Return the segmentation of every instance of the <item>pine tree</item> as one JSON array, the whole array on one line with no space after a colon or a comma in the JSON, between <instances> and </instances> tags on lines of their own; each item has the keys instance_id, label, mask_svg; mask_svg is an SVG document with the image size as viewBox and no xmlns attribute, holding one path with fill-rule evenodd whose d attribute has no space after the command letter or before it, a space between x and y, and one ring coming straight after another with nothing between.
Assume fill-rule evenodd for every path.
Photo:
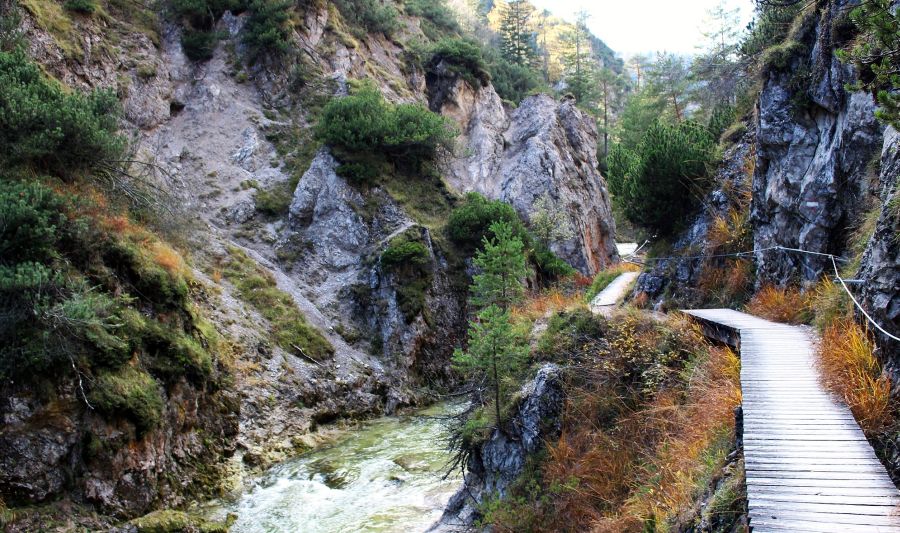
<instances>
[{"instance_id":1,"label":"pine tree","mask_svg":"<svg viewBox=\"0 0 900 533\"><path fill-rule=\"evenodd\" d=\"M734 105L738 94L743 91L747 81L747 74L738 54L740 46L739 18L737 10L730 10L721 2L708 12L703 26L709 29L703 32L706 41L702 48L702 53L695 58L691 66L691 74L696 83L691 98L701 104L708 115L717 107Z\"/></svg>"},{"instance_id":2,"label":"pine tree","mask_svg":"<svg viewBox=\"0 0 900 533\"><path fill-rule=\"evenodd\" d=\"M563 62L566 68L566 82L569 91L575 97L577 102L583 106L590 106L596 96L595 85L595 78L597 67L597 63L593 56L590 39L590 33L587 27L587 20L589 16L586 11L581 11L576 14L576 25L563 36L563 41L569 49L563 56Z\"/></svg>"},{"instance_id":3,"label":"pine tree","mask_svg":"<svg viewBox=\"0 0 900 533\"><path fill-rule=\"evenodd\" d=\"M491 239L483 238L483 249L478 251L474 260L475 265L482 273L473 276L472 301L476 306L484 308L495 304L505 311L522 300L524 289L521 279L526 275L526 267L523 241L514 232L513 226L504 221L497 221L490 226L490 232L495 236Z\"/></svg>"},{"instance_id":4,"label":"pine tree","mask_svg":"<svg viewBox=\"0 0 900 533\"><path fill-rule=\"evenodd\" d=\"M534 35L531 29L530 20L535 8L526 0L510 0L504 9L500 27L501 43L501 54L507 61L520 66L528 66L535 57Z\"/></svg>"},{"instance_id":5,"label":"pine tree","mask_svg":"<svg viewBox=\"0 0 900 533\"><path fill-rule=\"evenodd\" d=\"M648 90L664 101L672 106L673 118L677 121L683 120L686 103L686 92L689 80L689 68L685 59L679 56L663 52L658 54L655 62L647 73Z\"/></svg>"},{"instance_id":6,"label":"pine tree","mask_svg":"<svg viewBox=\"0 0 900 533\"><path fill-rule=\"evenodd\" d=\"M465 373L483 376L485 384L493 391L496 422L498 428L501 420L500 405L504 396L503 383L506 377L514 374L520 370L527 354L527 345L523 342L522 335L517 331L510 319L510 314L496 305L491 305L480 312L476 320L470 323L468 349L464 351L457 349L453 356L454 367Z\"/></svg>"},{"instance_id":7,"label":"pine tree","mask_svg":"<svg viewBox=\"0 0 900 533\"><path fill-rule=\"evenodd\" d=\"M481 272L473 278L471 303L481 308L475 321L470 322L468 347L466 351L457 348L453 356L454 365L458 370L477 376L493 392L496 421L498 428L501 420L500 407L503 396L503 382L521 368L527 353L527 345L510 319L509 307L521 301L524 291L522 280L526 273L524 245L508 222L493 222L490 228L493 238L483 240L483 249L477 253L474 262Z\"/></svg>"}]
</instances>

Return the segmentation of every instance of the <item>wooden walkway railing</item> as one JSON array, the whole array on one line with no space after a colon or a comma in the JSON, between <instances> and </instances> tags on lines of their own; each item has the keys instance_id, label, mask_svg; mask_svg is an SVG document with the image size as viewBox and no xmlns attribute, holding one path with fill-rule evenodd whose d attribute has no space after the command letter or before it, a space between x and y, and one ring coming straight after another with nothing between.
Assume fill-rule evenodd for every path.
<instances>
[{"instance_id":1,"label":"wooden walkway railing","mask_svg":"<svg viewBox=\"0 0 900 533\"><path fill-rule=\"evenodd\" d=\"M684 310L706 327L709 335L738 345L740 349L744 452L750 525L754 533L777 531L837 533L866 532L900 532L900 495L846 405L822 388L815 361L814 336L810 328L780 324L728 309Z\"/></svg>"}]
</instances>

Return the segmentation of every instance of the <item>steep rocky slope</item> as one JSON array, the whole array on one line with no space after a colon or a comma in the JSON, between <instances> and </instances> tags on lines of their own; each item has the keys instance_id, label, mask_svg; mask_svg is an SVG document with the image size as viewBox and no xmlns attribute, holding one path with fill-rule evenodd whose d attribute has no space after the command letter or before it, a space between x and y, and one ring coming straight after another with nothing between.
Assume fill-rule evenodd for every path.
<instances>
[{"instance_id":1,"label":"steep rocky slope","mask_svg":"<svg viewBox=\"0 0 900 533\"><path fill-rule=\"evenodd\" d=\"M276 62L244 63L244 45L240 35L247 16L225 13L216 24L223 38L208 62L188 61L181 46L181 30L163 13L110 0L95 16L65 12L59 2L23 2L23 28L29 54L56 79L74 88L113 88L123 102L126 130L134 139L134 159L143 161L163 203L174 213L157 223L183 240L203 295L203 309L228 343L219 356L230 360L215 391L176 386L168 391L166 412L159 430L142 438L124 437L119 451L89 459L82 437L89 431L103 440L120 438L118 422L99 419L78 400L73 379L61 384L53 399L8 391L3 400L2 453L2 497L10 504L43 503L63 496L125 518L163 506L183 504L189 495L208 493L225 481L237 482L244 467L259 467L312 444L309 433L322 424L344 417L372 415L421 401L423 384L439 385L449 378L449 354L462 337L466 322L465 264L452 254L440 233L440 216L415 210L414 192L391 186L361 187L339 177L328 149L315 150L309 129L318 105L335 94L346 93L347 79L372 79L389 101L429 101L426 71L407 60L408 50L400 43L423 37L419 19L405 16L395 38L373 33L365 40L353 38L333 4L311 3L290 35L303 73ZM616 258L606 187L596 168L596 129L573 104L536 95L515 110L504 109L490 85L474 93L458 81L466 110L438 106L465 132L457 154L448 161L441 205L452 206L461 192L477 190L512 203L526 219L536 198L545 192L569 214L577 235L554 250L587 275ZM334 349L325 359L273 338L277 319L248 296L248 279L284 297ZM414 239L427 247L431 274L424 289L424 305L410 313L404 305L404 281L380 265L380 253L397 237ZM484 149L497 152L489 167L475 169L472 163ZM477 135L478 124L497 135Z\"/></svg>"},{"instance_id":2,"label":"steep rocky slope","mask_svg":"<svg viewBox=\"0 0 900 533\"><path fill-rule=\"evenodd\" d=\"M717 188L707 198L700 213L673 246L681 254L747 251L756 248L749 280L757 288L767 284L809 283L834 271L830 259L817 253L849 257L853 229L859 226L872 205L887 205L895 180L893 155L897 145L897 134L874 119L875 104L870 94L845 90L857 78L853 66L839 60L835 52L844 42L836 27L844 2L828 2L822 11L810 8L801 13L783 53L764 67L761 90L746 133L727 150L717 178ZM703 271L709 261L697 259L658 260L638 281L635 293L644 293L655 303L671 297L675 305L703 300ZM886 310L896 306L897 292L879 289L895 269L888 251L870 252L864 271L867 280L884 275L882 281L866 287L866 299L889 321L894 319ZM720 235L711 235L710 228L715 217L726 218L731 208L747 217L747 223L737 221L731 229L733 235L749 231L749 238L734 249L723 248ZM884 246L888 222L883 219L881 233L872 237L869 246ZM806 250L814 254L806 254L772 248L776 246ZM712 260L712 267L725 265L726 259ZM879 266L870 264L877 255ZM891 217L887 207L884 218Z\"/></svg>"}]
</instances>

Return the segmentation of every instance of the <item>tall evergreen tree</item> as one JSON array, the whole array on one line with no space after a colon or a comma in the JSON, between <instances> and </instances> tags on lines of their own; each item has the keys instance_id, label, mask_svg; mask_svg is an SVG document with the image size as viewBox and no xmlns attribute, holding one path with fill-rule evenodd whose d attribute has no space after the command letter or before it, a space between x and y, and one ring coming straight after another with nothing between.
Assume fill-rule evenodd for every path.
<instances>
[{"instance_id":1,"label":"tall evergreen tree","mask_svg":"<svg viewBox=\"0 0 900 533\"><path fill-rule=\"evenodd\" d=\"M470 324L468 350L457 349L453 356L454 367L466 373L476 375L493 393L496 425L500 426L501 417L500 406L504 397L503 382L522 367L528 347L512 322L509 310L510 306L521 301L524 291L522 280L526 273L526 267L523 242L515 233L512 225L504 221L493 222L490 228L493 238L483 240L483 249L477 253L474 262L481 272L473 278L471 302L482 309Z\"/></svg>"},{"instance_id":2,"label":"tall evergreen tree","mask_svg":"<svg viewBox=\"0 0 900 533\"><path fill-rule=\"evenodd\" d=\"M496 305L505 311L523 299L524 289L521 281L527 272L526 267L523 241L515 234L513 226L503 220L490 225L490 232L495 236L491 239L484 238L482 250L478 250L473 263L482 273L473 276L472 295L472 303L481 308Z\"/></svg>"},{"instance_id":3,"label":"tall evergreen tree","mask_svg":"<svg viewBox=\"0 0 900 533\"><path fill-rule=\"evenodd\" d=\"M689 67L685 58L672 54L663 52L658 54L656 60L647 73L648 89L666 103L667 107L671 104L672 117L677 121L683 120L687 101L686 94L689 83Z\"/></svg>"},{"instance_id":4,"label":"tall evergreen tree","mask_svg":"<svg viewBox=\"0 0 900 533\"><path fill-rule=\"evenodd\" d=\"M593 56L590 39L590 33L587 27L588 13L580 10L576 15L576 25L563 36L563 41L567 46L568 50L563 56L563 62L566 68L566 82L568 89L580 104L584 106L589 106L595 97L595 75L597 67L597 63Z\"/></svg>"},{"instance_id":5,"label":"tall evergreen tree","mask_svg":"<svg viewBox=\"0 0 900 533\"><path fill-rule=\"evenodd\" d=\"M747 75L739 54L741 32L737 29L739 25L739 11L729 9L721 2L708 11L704 25L708 30L702 32L705 42L701 49L701 53L695 58L691 66L691 76L696 82L691 97L703 107L705 114L709 115L717 107L734 105L737 97L746 83Z\"/></svg>"},{"instance_id":6,"label":"tall evergreen tree","mask_svg":"<svg viewBox=\"0 0 900 533\"><path fill-rule=\"evenodd\" d=\"M531 27L531 18L535 8L526 0L510 0L506 5L503 12L500 28L501 44L501 53L506 60L520 66L528 66L535 57L535 49L534 34Z\"/></svg>"}]
</instances>

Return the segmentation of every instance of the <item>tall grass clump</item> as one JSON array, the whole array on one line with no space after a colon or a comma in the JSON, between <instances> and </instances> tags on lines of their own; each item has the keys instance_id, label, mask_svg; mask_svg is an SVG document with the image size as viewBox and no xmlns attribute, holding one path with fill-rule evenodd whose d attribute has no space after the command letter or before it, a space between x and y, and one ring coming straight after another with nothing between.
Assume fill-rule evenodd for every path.
<instances>
[{"instance_id":1,"label":"tall grass clump","mask_svg":"<svg viewBox=\"0 0 900 533\"><path fill-rule=\"evenodd\" d=\"M882 372L881 366L875 355L875 345L866 329L849 318L833 321L823 332L819 349L820 355L819 363L824 382L828 388L841 396L850 408L862 428L868 433L874 433L886 427L892 420L890 393L890 381L887 375Z\"/></svg>"},{"instance_id":2,"label":"tall grass clump","mask_svg":"<svg viewBox=\"0 0 900 533\"><path fill-rule=\"evenodd\" d=\"M810 308L808 298L797 289L792 287L779 288L768 284L755 294L747 305L747 311L751 314L773 321L795 324L806 323L810 318Z\"/></svg>"}]
</instances>

